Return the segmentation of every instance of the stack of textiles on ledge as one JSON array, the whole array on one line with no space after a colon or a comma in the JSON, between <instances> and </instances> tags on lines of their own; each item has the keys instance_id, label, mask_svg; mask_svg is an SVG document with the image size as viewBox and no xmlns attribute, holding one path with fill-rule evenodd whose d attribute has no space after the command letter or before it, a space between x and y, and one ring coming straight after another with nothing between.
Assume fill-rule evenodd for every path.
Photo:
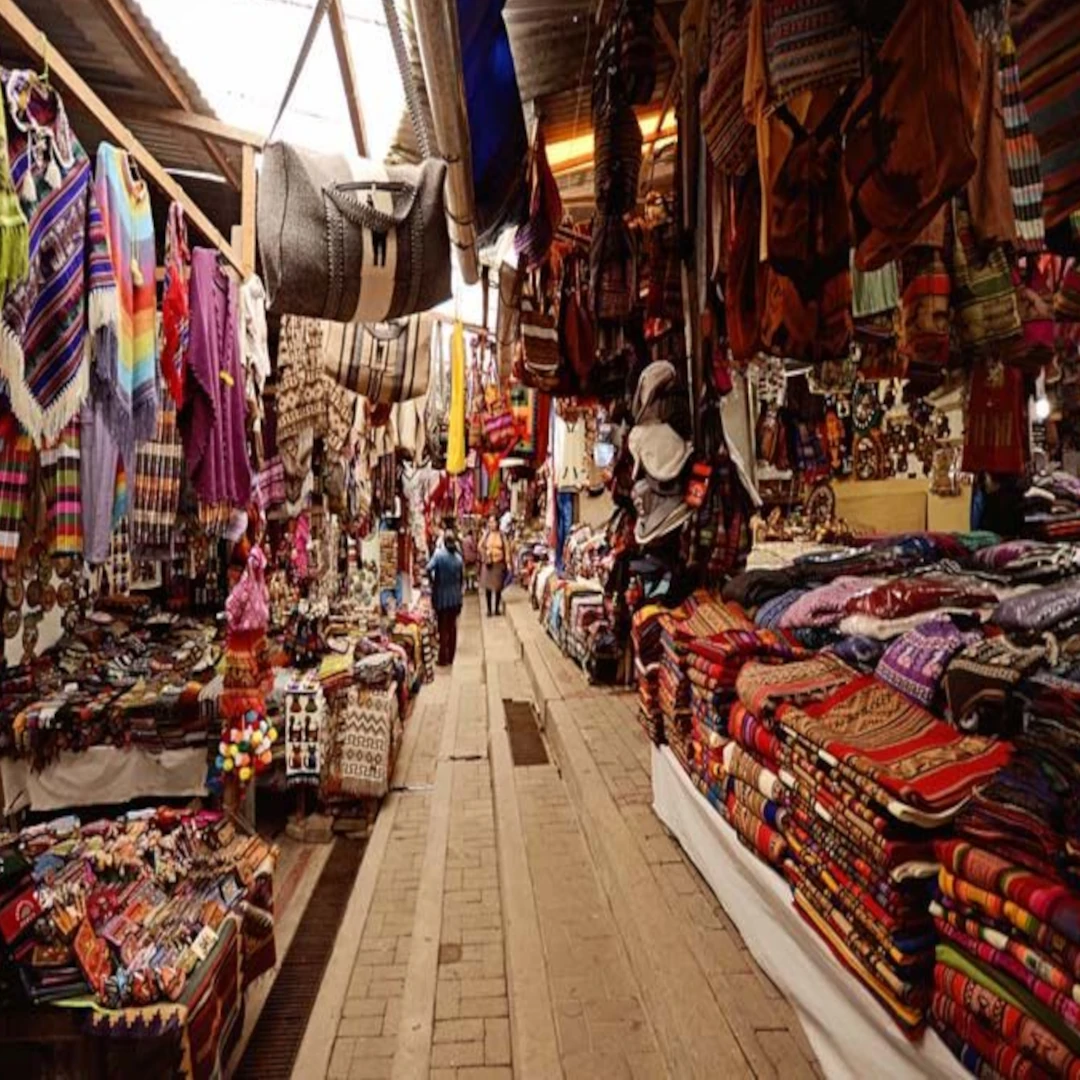
<instances>
[{"instance_id":1,"label":"stack of textiles on ledge","mask_svg":"<svg viewBox=\"0 0 1080 1080\"><path fill-rule=\"evenodd\" d=\"M957 838L934 845L941 867L932 913L940 939L936 952L930 1020L953 1051L977 1075L992 1073L1015 1080L1038 1077L1080 1077L1080 897L1061 882L1035 873L1012 860Z\"/></svg>"},{"instance_id":2,"label":"stack of textiles on ledge","mask_svg":"<svg viewBox=\"0 0 1080 1080\"><path fill-rule=\"evenodd\" d=\"M631 634L635 661L635 677L638 689L638 719L651 742L658 746L664 743L663 715L659 698L659 676L662 657L661 627L661 616L666 615L666 609L655 605L646 605L633 614Z\"/></svg>"},{"instance_id":3,"label":"stack of textiles on ledge","mask_svg":"<svg viewBox=\"0 0 1080 1080\"><path fill-rule=\"evenodd\" d=\"M763 663L782 663L806 655L803 649L795 645L782 633L758 629L733 605L728 605L732 618L742 620L742 626L690 641L687 647L687 673L691 686L691 721L687 751L691 776L713 804L730 810L731 794L727 785L724 756L731 737L728 724L729 714L735 699L735 684L742 667L753 658Z\"/></svg>"},{"instance_id":4,"label":"stack of textiles on ledge","mask_svg":"<svg viewBox=\"0 0 1080 1080\"><path fill-rule=\"evenodd\" d=\"M729 631L754 629L744 611L735 604L725 604L704 590L699 590L686 599L682 605L659 617L661 656L658 680L661 711L663 718L665 740L688 773L695 775L690 766L690 740L692 729L692 683L689 675L691 646Z\"/></svg>"},{"instance_id":5,"label":"stack of textiles on ledge","mask_svg":"<svg viewBox=\"0 0 1080 1080\"><path fill-rule=\"evenodd\" d=\"M782 666L750 662L737 677L738 700L728 725L734 741L725 758L731 791L728 815L741 838L768 861L779 867L793 888L796 907L837 956L876 997L905 1032L914 1035L922 1029L930 999L935 939L929 908L929 890L936 868L932 844L975 790L1009 761L1009 745L959 732L872 676L862 675L827 652Z\"/></svg>"},{"instance_id":6,"label":"stack of textiles on ledge","mask_svg":"<svg viewBox=\"0 0 1080 1080\"><path fill-rule=\"evenodd\" d=\"M1080 724L1070 708L1054 708L1050 686L1067 680L1041 674L1030 682L1045 681L1038 691L1025 690L1026 731L1017 740L1012 761L972 797L955 820L955 838L937 843L936 854L941 863L937 892L931 908L939 938L930 1021L965 1065L979 1076L992 1072L1007 1078L1080 1075L1080 809Z\"/></svg>"},{"instance_id":7,"label":"stack of textiles on ledge","mask_svg":"<svg viewBox=\"0 0 1080 1080\"><path fill-rule=\"evenodd\" d=\"M1027 536L1044 541L1075 541L1080 539L1080 479L1066 472L1055 472L1035 477L1023 498L1024 516L1024 531Z\"/></svg>"}]
</instances>

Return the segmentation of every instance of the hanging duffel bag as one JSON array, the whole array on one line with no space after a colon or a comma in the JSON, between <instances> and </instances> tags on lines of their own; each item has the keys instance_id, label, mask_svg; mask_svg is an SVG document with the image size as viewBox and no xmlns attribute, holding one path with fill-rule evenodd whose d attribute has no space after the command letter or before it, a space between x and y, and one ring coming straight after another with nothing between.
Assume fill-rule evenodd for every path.
<instances>
[{"instance_id":1,"label":"hanging duffel bag","mask_svg":"<svg viewBox=\"0 0 1080 1080\"><path fill-rule=\"evenodd\" d=\"M374 161L318 153L278 142L265 147L259 188L258 232L270 310L276 313L308 316L342 322L377 322L428 310L451 296L451 261L443 192L446 164L432 158L419 165L382 165Z\"/></svg>"}]
</instances>

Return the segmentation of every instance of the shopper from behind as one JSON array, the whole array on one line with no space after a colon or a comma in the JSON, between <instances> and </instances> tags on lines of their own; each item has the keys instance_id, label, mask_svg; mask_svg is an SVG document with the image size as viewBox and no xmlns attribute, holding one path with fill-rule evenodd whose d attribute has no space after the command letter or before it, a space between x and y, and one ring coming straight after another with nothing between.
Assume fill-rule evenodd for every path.
<instances>
[{"instance_id":1,"label":"shopper from behind","mask_svg":"<svg viewBox=\"0 0 1080 1080\"><path fill-rule=\"evenodd\" d=\"M470 529L465 532L462 543L462 553L464 562L465 582L465 591L470 592L477 591L477 570L479 558L478 549L474 531Z\"/></svg>"},{"instance_id":2,"label":"shopper from behind","mask_svg":"<svg viewBox=\"0 0 1080 1080\"><path fill-rule=\"evenodd\" d=\"M454 533L447 529L443 535L441 544L428 563L427 569L432 585L432 597L437 619L439 643L438 666L452 665L456 654L457 622L461 611L464 569L463 562Z\"/></svg>"},{"instance_id":3,"label":"shopper from behind","mask_svg":"<svg viewBox=\"0 0 1080 1080\"><path fill-rule=\"evenodd\" d=\"M480 543L480 552L483 565L481 572L481 587L485 590L488 616L501 614L501 596L506 576L509 559L509 545L506 537L499 527L497 516L492 514L488 517L486 528Z\"/></svg>"}]
</instances>

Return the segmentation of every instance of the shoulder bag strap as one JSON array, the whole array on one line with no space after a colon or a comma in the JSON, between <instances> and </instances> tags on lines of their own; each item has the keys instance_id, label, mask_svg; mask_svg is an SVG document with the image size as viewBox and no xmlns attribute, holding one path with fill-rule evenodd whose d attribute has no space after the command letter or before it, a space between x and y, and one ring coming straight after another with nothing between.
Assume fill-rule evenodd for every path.
<instances>
[{"instance_id":1,"label":"shoulder bag strap","mask_svg":"<svg viewBox=\"0 0 1080 1080\"><path fill-rule=\"evenodd\" d=\"M427 158L434 156L431 134L428 126L406 47L395 0L383 0L383 6L388 29L404 90L407 106L422 157Z\"/></svg>"},{"instance_id":2,"label":"shoulder bag strap","mask_svg":"<svg viewBox=\"0 0 1080 1080\"><path fill-rule=\"evenodd\" d=\"M293 68L283 97L266 139L267 144L271 141L290 100L311 50L324 16L331 0L317 0L298 56Z\"/></svg>"}]
</instances>

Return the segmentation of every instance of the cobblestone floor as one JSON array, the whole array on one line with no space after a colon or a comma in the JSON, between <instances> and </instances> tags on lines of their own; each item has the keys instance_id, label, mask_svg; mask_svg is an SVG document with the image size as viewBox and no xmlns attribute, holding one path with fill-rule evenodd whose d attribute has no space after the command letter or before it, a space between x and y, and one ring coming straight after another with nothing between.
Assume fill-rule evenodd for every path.
<instances>
[{"instance_id":1,"label":"cobblestone floor","mask_svg":"<svg viewBox=\"0 0 1080 1080\"><path fill-rule=\"evenodd\" d=\"M510 594L505 617L483 620L471 597L462 616L457 663L422 690L407 729L391 795L385 801L350 905L350 933L343 932L318 1004L327 1014L313 1017L293 1077L350 1080L386 1077L477 1080L517 1077L616 1080L697 1077L811 1078L821 1075L793 1012L755 963L714 897L651 812L650 748L635 718L634 695L592 687L544 634L523 595ZM502 714L502 700L532 701L544 722L552 764L513 767Z\"/></svg>"}]
</instances>

